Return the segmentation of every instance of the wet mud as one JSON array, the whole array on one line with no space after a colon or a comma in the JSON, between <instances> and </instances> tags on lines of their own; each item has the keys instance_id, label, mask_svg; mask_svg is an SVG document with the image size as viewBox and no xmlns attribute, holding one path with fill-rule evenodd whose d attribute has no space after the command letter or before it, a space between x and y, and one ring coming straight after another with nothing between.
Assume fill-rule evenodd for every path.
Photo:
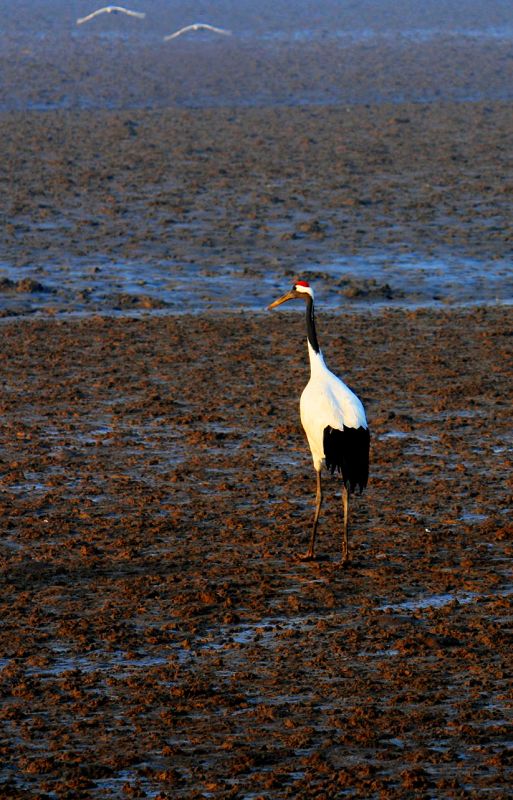
<instances>
[{"instance_id":1,"label":"wet mud","mask_svg":"<svg viewBox=\"0 0 513 800\"><path fill-rule=\"evenodd\" d=\"M284 16L283 4L219 2L212 22L233 29L233 38L181 40L164 50L161 35L190 22L191 4L156 2L140 28L113 14L77 31L75 18L92 10L81 2L23 3L7 15L0 44L0 223L0 797L10 800L140 798L272 800L338 798L510 798L513 779L511 661L512 601L511 262L512 30L508 3L442 3L324 2L323 11L300 1ZM357 391L366 407L373 437L368 491L352 500L351 564L340 567L341 497L338 479L327 477L316 562L297 561L306 546L313 513L315 477L299 421L298 398L308 378L303 311L262 312L301 273L317 289L319 337L328 365Z\"/></svg>"},{"instance_id":2,"label":"wet mud","mask_svg":"<svg viewBox=\"0 0 513 800\"><path fill-rule=\"evenodd\" d=\"M512 242L510 153L513 147L510 105L501 103L464 104L255 109L140 112L97 112L5 113L2 122L6 158L1 165L5 227L0 266L1 315L28 314L43 308L50 313L160 307L181 310L264 308L270 295L305 269L326 298L338 306L365 301L423 304L505 300L513 298L510 259Z\"/></svg>"},{"instance_id":3,"label":"wet mud","mask_svg":"<svg viewBox=\"0 0 513 800\"><path fill-rule=\"evenodd\" d=\"M298 420L298 396L308 376L302 313L19 320L2 322L1 475L2 503L1 797L311 798L316 797L509 797L511 784L512 452L510 414L512 342L507 307L318 315L319 335L329 365L356 388L366 405L372 430L372 476L366 493L352 502L351 566L340 569L340 485L328 479L316 563L299 563L295 556L305 549L313 507L315 478Z\"/></svg>"}]
</instances>

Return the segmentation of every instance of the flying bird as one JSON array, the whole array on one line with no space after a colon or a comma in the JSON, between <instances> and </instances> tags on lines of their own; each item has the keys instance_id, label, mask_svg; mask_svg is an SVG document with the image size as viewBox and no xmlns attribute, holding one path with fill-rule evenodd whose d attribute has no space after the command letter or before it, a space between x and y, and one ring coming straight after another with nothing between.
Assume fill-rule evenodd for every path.
<instances>
[{"instance_id":1,"label":"flying bird","mask_svg":"<svg viewBox=\"0 0 513 800\"><path fill-rule=\"evenodd\" d=\"M302 560L314 560L315 541L322 500L321 470L323 465L333 474L336 470L342 474L343 525L342 540L342 565L349 561L348 536L349 496L358 489L360 494L367 485L369 468L369 450L370 436L364 408L359 398L335 375L327 368L317 339L314 315L314 293L308 282L301 280L295 283L291 289L268 306L270 310L290 300L299 299L306 303L307 342L310 366L310 379L302 393L300 401L300 417L310 448L317 479L316 505L309 546Z\"/></svg>"},{"instance_id":2,"label":"flying bird","mask_svg":"<svg viewBox=\"0 0 513 800\"><path fill-rule=\"evenodd\" d=\"M207 30L220 34L225 35L231 35L231 31L222 28L216 27L206 23L196 23L184 27L171 34L164 37L164 41L168 41L173 39L181 35L190 31Z\"/></svg>"},{"instance_id":3,"label":"flying bird","mask_svg":"<svg viewBox=\"0 0 513 800\"><path fill-rule=\"evenodd\" d=\"M77 18L76 24L79 25L89 21L100 14L107 13L123 13L123 14L141 19L145 18L146 14L142 12L133 11L120 6L107 6L101 8L82 18Z\"/></svg>"}]
</instances>

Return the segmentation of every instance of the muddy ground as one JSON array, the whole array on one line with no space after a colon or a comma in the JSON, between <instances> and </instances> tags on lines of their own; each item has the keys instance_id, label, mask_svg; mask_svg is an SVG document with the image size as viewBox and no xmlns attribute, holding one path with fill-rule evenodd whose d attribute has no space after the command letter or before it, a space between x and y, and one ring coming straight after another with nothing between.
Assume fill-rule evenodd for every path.
<instances>
[{"instance_id":1,"label":"muddy ground","mask_svg":"<svg viewBox=\"0 0 513 800\"><path fill-rule=\"evenodd\" d=\"M414 303L450 303L513 299L510 261L513 238L511 154L513 147L512 106L502 102L451 104L417 104L194 110L5 113L2 117L3 146L7 157L0 163L4 233L0 263L0 316L31 313L44 308L47 312L169 308L177 310L264 308L270 297L305 269L324 297L337 306L382 301ZM369 271L368 265L376 257L382 261Z\"/></svg>"},{"instance_id":2,"label":"muddy ground","mask_svg":"<svg viewBox=\"0 0 513 800\"><path fill-rule=\"evenodd\" d=\"M257 270L314 267L341 254L362 254L387 249L390 253L453 254L492 259L511 255L513 231L511 215L513 127L510 103L473 102L457 104L410 104L309 108L280 108L135 111L4 113L2 127L6 157L2 164L3 211L7 222L3 256L22 269L53 260L102 256L146 263L166 259L181 265L200 264L205 268L229 264Z\"/></svg>"},{"instance_id":3,"label":"muddy ground","mask_svg":"<svg viewBox=\"0 0 513 800\"><path fill-rule=\"evenodd\" d=\"M319 333L329 363L348 379L366 403L372 431L372 470L368 491L353 503L352 564L340 569L340 486L329 479L316 563L299 563L294 556L305 549L314 498L314 475L298 423L297 399L307 376L302 314L19 321L2 323L2 728L2 797L41 797L510 797L511 777L512 467L510 414L512 341L507 308L450 311L404 311L320 316Z\"/></svg>"},{"instance_id":4,"label":"muddy ground","mask_svg":"<svg viewBox=\"0 0 513 800\"><path fill-rule=\"evenodd\" d=\"M508 37L476 35L481 5L471 0L453 7L447 36L401 37L384 27L367 40L379 2L346 6L363 26L352 45L332 32L290 40L296 21L268 38L263 17L249 20L264 36L161 50L161 35L191 19L165 16L138 39L125 21L76 33L73 18L92 9L55 0L53 6L68 14L59 29L45 4L20 3L1 41L0 257L0 798L12 798L202 798L510 798L513 779L511 654L512 604L511 268L512 57ZM258 312L300 273L319 289L318 333L328 364L354 387L366 405L372 436L370 486L352 505L351 564L340 568L340 484L328 479L316 563L297 562L308 541L316 481L299 422L298 397L308 377L303 313ZM358 269L367 259L384 258L396 281L364 279ZM424 265L426 288L417 290L411 272L392 272L401 259ZM497 0L487 6L488 23L502 30L510 8ZM415 23L432 32L437 3L428 3ZM462 265L463 280L450 284L448 266ZM409 8L396 3L396 30ZM437 263L436 293L427 277ZM328 5L337 20L341 5Z\"/></svg>"}]
</instances>

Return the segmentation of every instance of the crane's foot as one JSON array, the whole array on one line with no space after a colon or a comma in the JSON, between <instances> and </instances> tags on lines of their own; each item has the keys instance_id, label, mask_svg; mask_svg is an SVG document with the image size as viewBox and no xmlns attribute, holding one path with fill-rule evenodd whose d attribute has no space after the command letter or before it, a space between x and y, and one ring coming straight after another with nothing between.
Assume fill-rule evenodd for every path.
<instances>
[{"instance_id":1,"label":"crane's foot","mask_svg":"<svg viewBox=\"0 0 513 800\"><path fill-rule=\"evenodd\" d=\"M316 557L313 551L309 549L303 555L299 555L298 554L297 559L302 562L311 561L315 561Z\"/></svg>"},{"instance_id":2,"label":"crane's foot","mask_svg":"<svg viewBox=\"0 0 513 800\"><path fill-rule=\"evenodd\" d=\"M330 560L328 555L316 555L308 550L304 555L300 555L296 556L296 560L302 562L316 562L316 563L328 561Z\"/></svg>"}]
</instances>

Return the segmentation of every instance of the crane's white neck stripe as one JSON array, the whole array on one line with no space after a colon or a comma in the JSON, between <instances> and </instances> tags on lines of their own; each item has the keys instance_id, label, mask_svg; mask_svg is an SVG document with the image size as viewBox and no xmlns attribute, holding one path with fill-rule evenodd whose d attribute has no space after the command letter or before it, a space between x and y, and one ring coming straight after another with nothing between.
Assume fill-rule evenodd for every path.
<instances>
[{"instance_id":1,"label":"crane's white neck stripe","mask_svg":"<svg viewBox=\"0 0 513 800\"><path fill-rule=\"evenodd\" d=\"M296 284L294 288L297 292L307 294L313 299L314 298L313 291L310 287L306 287L299 284Z\"/></svg>"},{"instance_id":2,"label":"crane's white neck stripe","mask_svg":"<svg viewBox=\"0 0 513 800\"><path fill-rule=\"evenodd\" d=\"M316 351L309 341L307 339L308 352L309 358L312 374L317 372L320 370L326 370L328 369L326 365L321 351Z\"/></svg>"}]
</instances>

